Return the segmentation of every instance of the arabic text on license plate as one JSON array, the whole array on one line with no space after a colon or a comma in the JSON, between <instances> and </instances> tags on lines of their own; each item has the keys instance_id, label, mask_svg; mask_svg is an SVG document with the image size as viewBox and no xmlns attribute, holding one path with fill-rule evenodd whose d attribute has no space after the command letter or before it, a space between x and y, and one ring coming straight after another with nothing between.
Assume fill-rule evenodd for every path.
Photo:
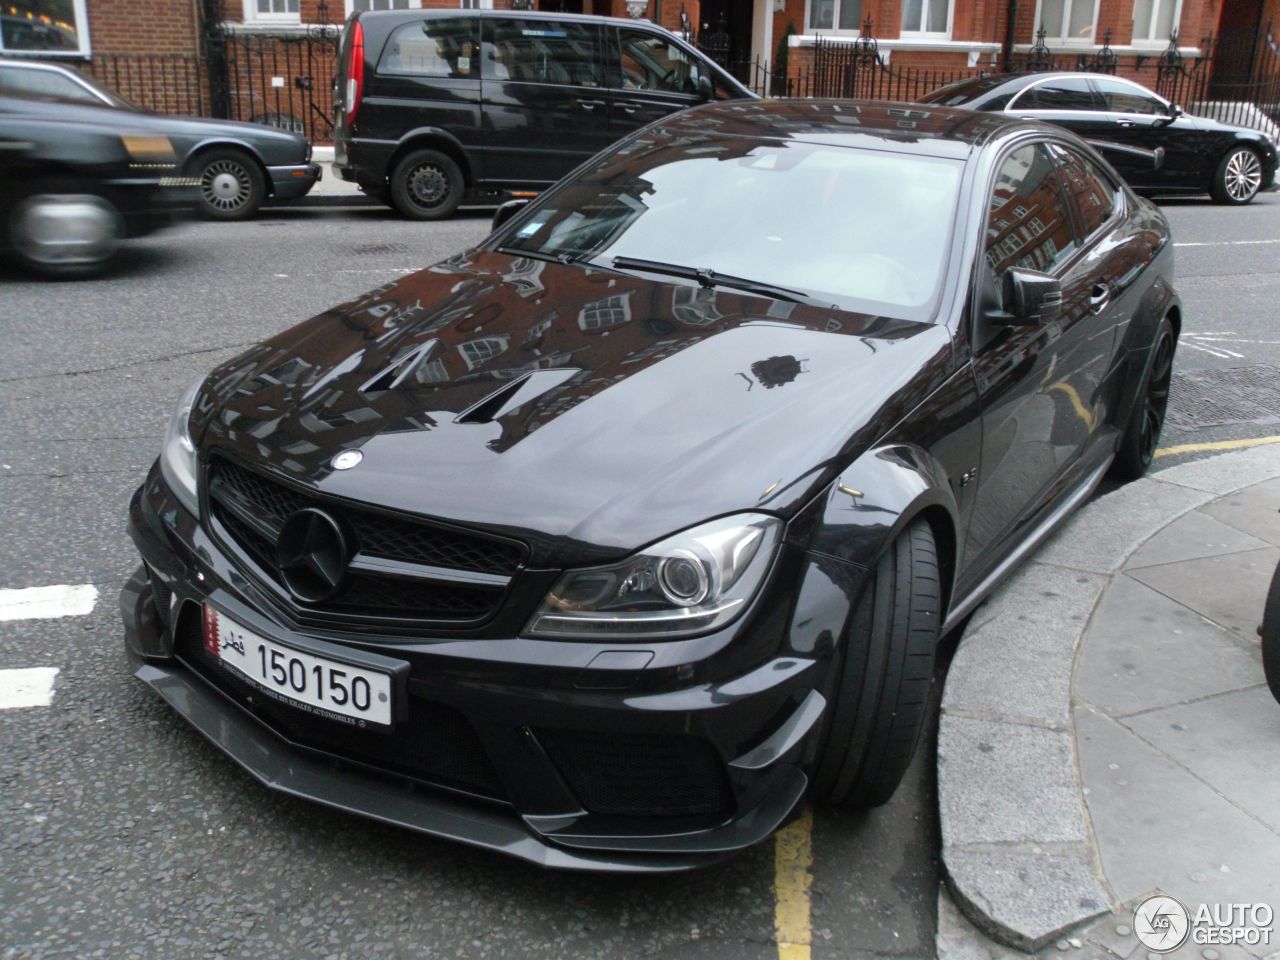
<instances>
[{"instance_id":1,"label":"arabic text on license plate","mask_svg":"<svg viewBox=\"0 0 1280 960\"><path fill-rule=\"evenodd\" d=\"M366 724L391 725L391 678L388 674L362 668L295 650L258 635L206 604L204 608L204 642L207 651L221 660L228 667L284 703L330 719L362 726Z\"/></svg>"}]
</instances>

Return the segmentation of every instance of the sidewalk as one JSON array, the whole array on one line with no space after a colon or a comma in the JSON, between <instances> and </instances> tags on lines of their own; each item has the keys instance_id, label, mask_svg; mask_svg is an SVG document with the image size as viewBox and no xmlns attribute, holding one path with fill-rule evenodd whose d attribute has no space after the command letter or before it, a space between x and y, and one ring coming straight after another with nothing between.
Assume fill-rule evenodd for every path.
<instances>
[{"instance_id":1,"label":"sidewalk","mask_svg":"<svg viewBox=\"0 0 1280 960\"><path fill-rule=\"evenodd\" d=\"M1096 500L1081 511L973 617L949 671L939 728L938 786L947 888L940 903L938 947L941 960L969 960L1078 953L1084 958L1159 957L1138 943L1133 930L1135 905L1156 891L1175 897L1193 916L1201 904L1263 903L1280 912L1280 709L1265 685L1256 633L1270 577L1280 558L1280 446L1265 446L1166 469ZM1280 957L1280 925L1272 921L1269 944L1206 945L1192 937L1169 957L1215 960Z\"/></svg>"}]
</instances>

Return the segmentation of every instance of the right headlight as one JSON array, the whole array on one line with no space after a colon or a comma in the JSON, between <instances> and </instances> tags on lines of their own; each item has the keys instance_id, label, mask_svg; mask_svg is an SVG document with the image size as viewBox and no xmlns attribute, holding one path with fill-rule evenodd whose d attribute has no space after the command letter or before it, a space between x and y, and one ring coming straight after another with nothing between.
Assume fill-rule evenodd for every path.
<instances>
[{"instance_id":1,"label":"right headlight","mask_svg":"<svg viewBox=\"0 0 1280 960\"><path fill-rule=\"evenodd\" d=\"M194 515L198 516L197 469L197 456L189 425L192 410L204 380L203 376L189 385L181 394L168 425L160 457L161 472L170 489L181 503Z\"/></svg>"},{"instance_id":2,"label":"right headlight","mask_svg":"<svg viewBox=\"0 0 1280 960\"><path fill-rule=\"evenodd\" d=\"M526 629L528 635L551 638L648 640L683 637L719 628L740 615L763 582L776 546L782 521L762 514L740 514L700 525L666 539L616 564L568 571L556 583Z\"/></svg>"}]
</instances>

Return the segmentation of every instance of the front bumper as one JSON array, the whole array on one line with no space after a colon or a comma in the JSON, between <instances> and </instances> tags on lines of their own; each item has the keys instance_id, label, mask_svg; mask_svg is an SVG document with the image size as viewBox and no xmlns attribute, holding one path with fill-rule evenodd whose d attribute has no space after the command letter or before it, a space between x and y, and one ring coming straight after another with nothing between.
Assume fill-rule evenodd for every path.
<instances>
[{"instance_id":1,"label":"front bumper","mask_svg":"<svg viewBox=\"0 0 1280 960\"><path fill-rule=\"evenodd\" d=\"M312 162L303 164L272 166L267 168L272 181L272 192L277 200L289 200L303 197L322 179L323 171L319 163Z\"/></svg>"},{"instance_id":2,"label":"front bumper","mask_svg":"<svg viewBox=\"0 0 1280 960\"><path fill-rule=\"evenodd\" d=\"M559 868L656 872L683 870L712 862L763 840L792 816L805 791L830 691L830 649L810 647L808 657L785 650L732 677L713 678L724 651L698 662L593 681L579 665L611 651L592 645L523 640L371 638L299 628L278 614L191 516L177 505L154 469L131 502L129 530L146 563L121 594L127 646L137 676L222 750L268 787L393 824ZM412 713L433 718L425 728L411 722L388 734L330 735L325 722L245 694L221 667L200 661L199 643L186 640L206 600L258 633L305 652L387 657L410 664L407 691ZM552 739L563 734L642 744L664 737L700 741L713 752L729 798L723 809L679 816L593 810L592 790L552 752ZM493 790L405 767L400 753L431 749L431 730L455 730L437 737L455 743L474 737L496 777ZM646 777L662 777L661 759L638 749L610 762L641 766ZM594 775L602 784L616 768L606 763ZM832 608L828 617L837 629L846 611ZM776 629L781 619L770 613L762 618Z\"/></svg>"}]
</instances>

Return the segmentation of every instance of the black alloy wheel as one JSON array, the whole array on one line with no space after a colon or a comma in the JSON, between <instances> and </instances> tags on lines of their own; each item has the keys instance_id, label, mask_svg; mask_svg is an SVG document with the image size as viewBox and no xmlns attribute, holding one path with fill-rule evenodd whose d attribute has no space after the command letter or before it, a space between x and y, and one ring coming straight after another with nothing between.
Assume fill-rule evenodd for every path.
<instances>
[{"instance_id":1,"label":"black alloy wheel","mask_svg":"<svg viewBox=\"0 0 1280 960\"><path fill-rule=\"evenodd\" d=\"M206 219L226 221L245 220L255 216L266 195L265 177L255 161L245 153L232 149L218 149L202 155L198 158L195 168L199 186L198 210Z\"/></svg>"},{"instance_id":2,"label":"black alloy wheel","mask_svg":"<svg viewBox=\"0 0 1280 960\"><path fill-rule=\"evenodd\" d=\"M458 165L447 155L436 150L424 149L410 152L398 162L392 175L390 187L393 206L405 217L416 220L439 220L452 216L461 202L464 186L464 179Z\"/></svg>"},{"instance_id":3,"label":"black alloy wheel","mask_svg":"<svg viewBox=\"0 0 1280 960\"><path fill-rule=\"evenodd\" d=\"M1217 168L1212 188L1212 195L1217 202L1233 205L1243 205L1252 201L1260 189L1263 177L1261 160L1256 152L1249 147L1237 146L1232 148L1224 155Z\"/></svg>"},{"instance_id":4,"label":"black alloy wheel","mask_svg":"<svg viewBox=\"0 0 1280 960\"><path fill-rule=\"evenodd\" d=\"M1118 479L1127 481L1141 477L1150 466L1159 443L1167 411L1176 341L1169 320L1165 317L1158 326L1150 353L1151 361L1120 444L1111 472Z\"/></svg>"},{"instance_id":5,"label":"black alloy wheel","mask_svg":"<svg viewBox=\"0 0 1280 960\"><path fill-rule=\"evenodd\" d=\"M1278 565L1271 581L1265 606L1263 620L1259 630L1261 642L1264 673L1273 697L1280 703L1280 565Z\"/></svg>"}]
</instances>

